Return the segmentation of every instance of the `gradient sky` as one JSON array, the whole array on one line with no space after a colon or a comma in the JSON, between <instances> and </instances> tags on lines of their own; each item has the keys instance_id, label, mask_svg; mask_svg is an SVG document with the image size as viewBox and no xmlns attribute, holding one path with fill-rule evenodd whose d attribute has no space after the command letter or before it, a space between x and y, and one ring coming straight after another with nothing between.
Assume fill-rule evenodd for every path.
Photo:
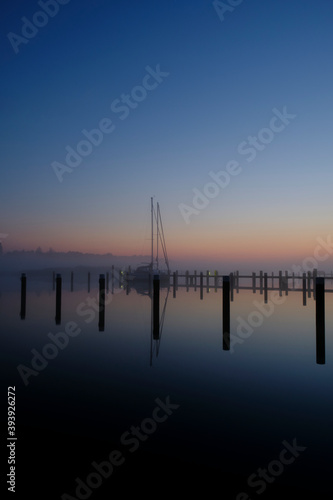
<instances>
[{"instance_id":1,"label":"gradient sky","mask_svg":"<svg viewBox=\"0 0 333 500\"><path fill-rule=\"evenodd\" d=\"M1 30L1 142L0 233L9 234L2 242L5 250L37 248L130 255L150 252L150 196L160 203L169 258L201 262L236 262L251 269L258 262L296 264L313 254L317 237L327 238L332 232L333 82L332 54L333 44L333 3L327 0L246 0L220 17L210 0L150 0L144 1L70 0L52 17L36 15L41 8L37 1L2 1ZM94 130L105 117L111 120L114 128L70 173L65 172L60 183L52 167L53 162L65 163L67 145L74 149L85 138L81 130ZM179 208L182 203L193 208L194 189L202 191L212 179L208 173L225 170L229 161L238 162L241 171L186 223ZM266 143L251 162L240 145L270 126L274 108L282 112L284 107L295 117L279 132L275 132ZM149 67L157 69L170 74L145 96L136 89L141 102L125 116L116 100L141 85ZM25 34L23 18L43 24L45 17L49 22L14 49L8 33ZM332 257L324 264L333 268Z\"/></svg>"}]
</instances>

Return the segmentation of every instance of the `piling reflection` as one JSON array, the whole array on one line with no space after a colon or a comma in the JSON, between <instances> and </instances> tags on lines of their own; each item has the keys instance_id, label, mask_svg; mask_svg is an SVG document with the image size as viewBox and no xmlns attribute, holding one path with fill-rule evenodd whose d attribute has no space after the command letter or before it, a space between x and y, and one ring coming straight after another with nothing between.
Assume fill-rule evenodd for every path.
<instances>
[{"instance_id":1,"label":"piling reflection","mask_svg":"<svg viewBox=\"0 0 333 500\"><path fill-rule=\"evenodd\" d=\"M223 350L230 350L230 276L223 276L223 291L222 295L223 305L223 318L222 322L223 332Z\"/></svg>"},{"instance_id":2,"label":"piling reflection","mask_svg":"<svg viewBox=\"0 0 333 500\"><path fill-rule=\"evenodd\" d=\"M265 309L261 309L262 315L267 315L271 305L271 299L268 295L271 291L279 292L279 297L283 294L287 296L296 293L301 297L300 305L306 306L311 304L315 306L316 364L326 364L325 335L325 294L333 292L332 287L325 287L325 283L332 283L332 277L319 276L316 270L312 273L304 273L298 276L280 272L276 275L272 274L269 281L267 272L263 273L240 276L238 271L220 277L217 272L184 273L174 272L167 286L160 279L158 275L148 281L140 282L131 281L126 279L126 273L119 270L119 280L114 277L115 271L112 267L111 277L108 273L99 275L98 331L105 331L105 319L106 293L116 293L123 291L128 296L133 289L138 294L148 296L151 302L151 364L154 352L158 355L167 302L171 286L173 293L173 298L177 299L177 291L181 288L187 292L194 291L201 302L211 292L221 294L222 308L222 343L224 351L230 351L230 337L237 332L231 331L230 320L237 304L233 302L239 302L239 297L234 295L234 290L239 291L246 290L263 293L262 307L266 303ZM62 301L62 275L53 273L52 277L53 289L55 289L55 325L61 325ZM23 321L26 316L27 276L21 273L20 317ZM164 304L161 309L161 290L167 290ZM70 273L70 288L73 292L73 273ZM89 293L91 276L88 272L88 291ZM84 275L84 281L86 284L87 275Z\"/></svg>"},{"instance_id":3,"label":"piling reflection","mask_svg":"<svg viewBox=\"0 0 333 500\"><path fill-rule=\"evenodd\" d=\"M316 283L315 288L316 292L316 358L317 364L325 364L325 286L323 278L316 278Z\"/></svg>"}]
</instances>

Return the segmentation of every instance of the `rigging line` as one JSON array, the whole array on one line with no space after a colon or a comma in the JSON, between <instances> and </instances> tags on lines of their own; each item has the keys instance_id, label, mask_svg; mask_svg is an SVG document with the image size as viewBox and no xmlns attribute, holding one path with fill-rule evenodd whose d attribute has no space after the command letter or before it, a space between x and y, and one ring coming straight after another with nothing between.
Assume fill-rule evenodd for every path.
<instances>
[{"instance_id":1,"label":"rigging line","mask_svg":"<svg viewBox=\"0 0 333 500\"><path fill-rule=\"evenodd\" d=\"M169 262L168 260L166 247L164 234L163 225L160 213L159 211L160 221L161 228L162 238L161 242L164 254L164 255L168 270L170 270L169 267Z\"/></svg>"}]
</instances>

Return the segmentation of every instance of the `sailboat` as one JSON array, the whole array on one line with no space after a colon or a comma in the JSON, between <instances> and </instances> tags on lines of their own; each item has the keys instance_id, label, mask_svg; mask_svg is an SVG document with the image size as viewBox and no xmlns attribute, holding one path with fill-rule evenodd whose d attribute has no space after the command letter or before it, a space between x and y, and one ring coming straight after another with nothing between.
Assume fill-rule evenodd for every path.
<instances>
[{"instance_id":1,"label":"sailboat","mask_svg":"<svg viewBox=\"0 0 333 500\"><path fill-rule=\"evenodd\" d=\"M170 277L170 271L165 242L163 227L160 210L158 201L155 209L153 201L151 197L151 234L152 238L151 247L151 262L145 265L139 266L128 275L127 279L136 282L148 282L153 279L153 277L159 276L161 284L169 283ZM159 260L159 252L161 246L167 270L160 269ZM154 235L156 234L156 244L154 246ZM155 225L156 227L156 233L155 232Z\"/></svg>"}]
</instances>

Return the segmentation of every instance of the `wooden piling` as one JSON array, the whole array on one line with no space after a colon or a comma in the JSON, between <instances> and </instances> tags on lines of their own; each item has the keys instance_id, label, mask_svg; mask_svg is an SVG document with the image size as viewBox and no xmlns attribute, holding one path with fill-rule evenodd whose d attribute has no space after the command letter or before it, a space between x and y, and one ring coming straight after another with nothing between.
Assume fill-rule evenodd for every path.
<instances>
[{"instance_id":1,"label":"wooden piling","mask_svg":"<svg viewBox=\"0 0 333 500\"><path fill-rule=\"evenodd\" d=\"M303 295L303 306L306 306L306 273L303 273L302 281Z\"/></svg>"},{"instance_id":2,"label":"wooden piling","mask_svg":"<svg viewBox=\"0 0 333 500\"><path fill-rule=\"evenodd\" d=\"M230 350L230 276L223 276L223 291L222 295L223 309L223 350Z\"/></svg>"},{"instance_id":3,"label":"wooden piling","mask_svg":"<svg viewBox=\"0 0 333 500\"><path fill-rule=\"evenodd\" d=\"M313 269L313 275L312 273L313 283L313 297L315 301L316 299L316 285L317 273L317 269L315 269L317 268Z\"/></svg>"},{"instance_id":4,"label":"wooden piling","mask_svg":"<svg viewBox=\"0 0 333 500\"><path fill-rule=\"evenodd\" d=\"M267 303L268 297L268 277L267 273L264 273L264 303Z\"/></svg>"},{"instance_id":5,"label":"wooden piling","mask_svg":"<svg viewBox=\"0 0 333 500\"><path fill-rule=\"evenodd\" d=\"M260 294L263 294L263 271L260 271L260 276L259 280L261 281L259 281L260 285Z\"/></svg>"},{"instance_id":6,"label":"wooden piling","mask_svg":"<svg viewBox=\"0 0 333 500\"><path fill-rule=\"evenodd\" d=\"M281 298L282 294L282 271L279 271L279 295Z\"/></svg>"},{"instance_id":7,"label":"wooden piling","mask_svg":"<svg viewBox=\"0 0 333 500\"><path fill-rule=\"evenodd\" d=\"M256 293L256 274L254 271L252 274L252 285L253 293Z\"/></svg>"},{"instance_id":8,"label":"wooden piling","mask_svg":"<svg viewBox=\"0 0 333 500\"><path fill-rule=\"evenodd\" d=\"M195 269L194 274L194 289L196 292L197 286L197 272Z\"/></svg>"},{"instance_id":9,"label":"wooden piling","mask_svg":"<svg viewBox=\"0 0 333 500\"><path fill-rule=\"evenodd\" d=\"M308 271L308 298L311 298L311 273L312 272Z\"/></svg>"},{"instance_id":10,"label":"wooden piling","mask_svg":"<svg viewBox=\"0 0 333 500\"><path fill-rule=\"evenodd\" d=\"M173 272L173 298L176 298L176 272Z\"/></svg>"},{"instance_id":11,"label":"wooden piling","mask_svg":"<svg viewBox=\"0 0 333 500\"><path fill-rule=\"evenodd\" d=\"M209 286L210 278L209 280L210 276L210 273L207 269L206 274L206 292L209 293Z\"/></svg>"},{"instance_id":12,"label":"wooden piling","mask_svg":"<svg viewBox=\"0 0 333 500\"><path fill-rule=\"evenodd\" d=\"M285 287L284 285L285 291L285 295L288 295L289 286L288 285L288 272L286 269L285 274Z\"/></svg>"},{"instance_id":13,"label":"wooden piling","mask_svg":"<svg viewBox=\"0 0 333 500\"><path fill-rule=\"evenodd\" d=\"M320 277L320 278L317 277L315 282L316 294L316 360L317 364L325 364L325 283L324 278Z\"/></svg>"},{"instance_id":14,"label":"wooden piling","mask_svg":"<svg viewBox=\"0 0 333 500\"><path fill-rule=\"evenodd\" d=\"M230 273L230 301L233 302L234 298L234 274L232 273Z\"/></svg>"},{"instance_id":15,"label":"wooden piling","mask_svg":"<svg viewBox=\"0 0 333 500\"><path fill-rule=\"evenodd\" d=\"M62 279L61 274L57 274L56 277L56 310L55 321L56 325L60 325L61 323L61 306L62 286Z\"/></svg>"},{"instance_id":16,"label":"wooden piling","mask_svg":"<svg viewBox=\"0 0 333 500\"><path fill-rule=\"evenodd\" d=\"M23 273L21 275L20 281L21 279L21 303L20 316L22 320L24 320L26 316L26 275L27 274Z\"/></svg>"},{"instance_id":17,"label":"wooden piling","mask_svg":"<svg viewBox=\"0 0 333 500\"><path fill-rule=\"evenodd\" d=\"M203 272L200 272L200 300L203 300Z\"/></svg>"}]
</instances>

